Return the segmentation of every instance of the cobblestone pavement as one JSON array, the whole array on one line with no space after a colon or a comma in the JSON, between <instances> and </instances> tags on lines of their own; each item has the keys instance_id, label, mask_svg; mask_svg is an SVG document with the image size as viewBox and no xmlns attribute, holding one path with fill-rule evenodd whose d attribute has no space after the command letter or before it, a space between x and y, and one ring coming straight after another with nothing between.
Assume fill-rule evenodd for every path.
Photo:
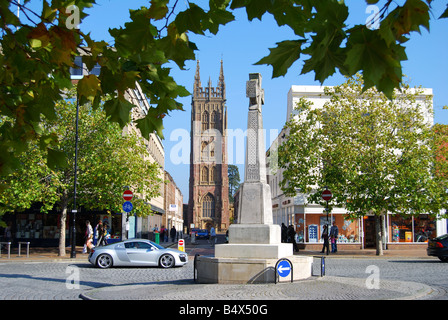
<instances>
[{"instance_id":1,"label":"cobblestone pavement","mask_svg":"<svg viewBox=\"0 0 448 320\"><path fill-rule=\"evenodd\" d=\"M114 300L138 300L145 299L176 300L180 299L207 300L277 300L299 299L304 300L355 300L410 299L447 299L448 281L446 275L448 265L433 258L387 258L377 259L369 257L341 257L326 258L326 277L320 277L320 259L315 258L312 278L292 283L286 282L275 284L215 285L194 284L193 279L193 260L183 267L165 270L157 268L115 268L104 270L95 268L88 263L85 257L78 258L74 261L66 260L43 262L29 261L0 263L0 299L5 300L25 299L30 300L48 299L65 300L89 299ZM370 280L372 270L376 270L379 282L377 288L368 288L373 286ZM207 252L206 247L189 251L192 259L192 253Z\"/></svg>"}]
</instances>

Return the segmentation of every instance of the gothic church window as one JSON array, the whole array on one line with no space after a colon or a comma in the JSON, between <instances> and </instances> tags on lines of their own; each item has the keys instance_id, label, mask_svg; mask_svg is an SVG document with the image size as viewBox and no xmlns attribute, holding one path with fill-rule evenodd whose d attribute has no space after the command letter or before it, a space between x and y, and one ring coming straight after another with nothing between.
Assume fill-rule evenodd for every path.
<instances>
[{"instance_id":1,"label":"gothic church window","mask_svg":"<svg viewBox=\"0 0 448 320\"><path fill-rule=\"evenodd\" d=\"M209 181L208 177L209 179L209 171L207 167L203 167L201 171L201 182L207 182Z\"/></svg>"},{"instance_id":2,"label":"gothic church window","mask_svg":"<svg viewBox=\"0 0 448 320\"><path fill-rule=\"evenodd\" d=\"M202 131L204 131L208 130L209 120L209 113L206 111L205 110L202 114Z\"/></svg>"},{"instance_id":3,"label":"gothic church window","mask_svg":"<svg viewBox=\"0 0 448 320\"><path fill-rule=\"evenodd\" d=\"M216 111L213 111L211 116L210 123L210 127L211 129L215 129L217 128L218 120L218 115Z\"/></svg>"},{"instance_id":4,"label":"gothic church window","mask_svg":"<svg viewBox=\"0 0 448 320\"><path fill-rule=\"evenodd\" d=\"M213 195L210 194L210 193L206 193L208 194L204 196L202 204L202 212L203 217L208 217L212 218L215 217L215 201Z\"/></svg>"}]
</instances>

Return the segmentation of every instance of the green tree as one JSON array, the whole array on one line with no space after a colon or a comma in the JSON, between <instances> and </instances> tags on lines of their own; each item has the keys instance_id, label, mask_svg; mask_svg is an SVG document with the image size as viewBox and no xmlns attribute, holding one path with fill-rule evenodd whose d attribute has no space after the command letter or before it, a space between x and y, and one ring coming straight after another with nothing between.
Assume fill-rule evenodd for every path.
<instances>
[{"instance_id":1,"label":"green tree","mask_svg":"<svg viewBox=\"0 0 448 320\"><path fill-rule=\"evenodd\" d=\"M159 169L157 163L151 163L147 158L147 150L140 136L128 129L126 135L118 125L107 120L106 113L102 105L94 110L90 104L80 105L79 127L77 205L89 209L109 210L113 212L120 212L123 201L121 196L126 187L130 187L136 195L133 201L134 211L139 215L151 215L151 209L145 202L159 194L159 186L162 181L158 176ZM30 147L28 151L22 153L20 157L25 165L0 181L9 186L0 195L0 202L3 212L27 209L35 202L43 202L41 209L44 213L55 206L61 211L59 255L65 255L65 229L68 208L73 207L75 132L75 116L76 108L74 99L62 100L56 104L56 117L51 120L46 120L41 123L42 136L52 141L57 139L59 148L55 152L63 153L68 161L56 163L51 170L43 151L37 146Z\"/></svg>"},{"instance_id":2,"label":"green tree","mask_svg":"<svg viewBox=\"0 0 448 320\"><path fill-rule=\"evenodd\" d=\"M124 98L124 92L138 82L153 106L145 118L135 120L144 137L155 131L161 136L164 116L174 110L182 110L182 105L175 99L189 94L185 88L177 84L170 74L169 63L173 62L182 70L186 60L195 59L196 45L189 40L188 33L203 35L216 34L221 26L234 20L233 10L245 8L249 20L260 19L266 14L271 14L280 26L289 26L298 37L281 42L257 63L273 66L273 77L283 76L295 60L306 58L301 73L314 72L317 80L322 82L337 71L344 75L350 76L362 71L365 80L364 89L375 86L389 97L402 82L402 61L406 60L406 49L403 45L413 32L420 32L421 27L429 30L432 0L406 0L401 4L388 0L366 0L366 4L377 4L381 9L377 17L379 27L375 30L365 25L347 26L348 7L342 0L211 0L207 3L189 1L184 10L179 10L179 0L151 0L149 6L130 11L131 20L122 27L109 30L114 45L95 39L75 26L87 16L88 9L96 4L94 0L42 0L42 11L36 12L30 8L31 0L0 1L0 64L2 68L0 75L0 114L13 119L8 125L1 123L0 132L0 164L0 174L8 174L20 165L17 156L24 151L24 141L38 140L51 166L59 161L60 154L51 151L55 141L43 138L38 129L42 117L55 118L55 105L65 90L71 87L69 68L74 66L74 58L83 53L89 71L98 63L101 67L100 76L93 75L80 79L79 90L81 104L90 100L96 108L103 97L108 97L105 108L110 120L123 126L130 121L129 113L131 106ZM15 15L18 6L22 20ZM448 17L447 9L440 18Z\"/></svg>"},{"instance_id":3,"label":"green tree","mask_svg":"<svg viewBox=\"0 0 448 320\"><path fill-rule=\"evenodd\" d=\"M448 179L448 158L447 160L448 152L448 125L440 124L435 124L434 126L435 140L434 138L435 152L435 165L436 165L435 169L436 173L440 178L444 179Z\"/></svg>"},{"instance_id":4,"label":"green tree","mask_svg":"<svg viewBox=\"0 0 448 320\"><path fill-rule=\"evenodd\" d=\"M229 200L232 204L234 201L233 196L235 191L237 190L240 184L240 179L239 170L237 166L235 165L228 165L228 169L229 187Z\"/></svg>"},{"instance_id":5,"label":"green tree","mask_svg":"<svg viewBox=\"0 0 448 320\"><path fill-rule=\"evenodd\" d=\"M372 88L363 92L363 83L361 77L349 78L345 84L332 88L326 88L325 93L331 99L321 108L313 108L312 103L303 99L297 107L299 114L297 119L292 119L285 125L289 133L287 140L279 147L278 158L280 167L284 169L281 187L289 195L295 194L297 189L308 196L308 202L325 205L321 198L321 193L326 186L333 192L332 206L345 207L349 219L359 218L367 214L374 214L376 218L377 246L377 254L382 255L382 236L381 218L386 214L415 215L426 213L436 215L448 204L448 195L445 191L447 180L435 174L434 153L434 138L432 126L425 117L431 116L432 108L430 101L417 100L421 90L403 86L401 92L394 95L392 101Z\"/></svg>"}]
</instances>

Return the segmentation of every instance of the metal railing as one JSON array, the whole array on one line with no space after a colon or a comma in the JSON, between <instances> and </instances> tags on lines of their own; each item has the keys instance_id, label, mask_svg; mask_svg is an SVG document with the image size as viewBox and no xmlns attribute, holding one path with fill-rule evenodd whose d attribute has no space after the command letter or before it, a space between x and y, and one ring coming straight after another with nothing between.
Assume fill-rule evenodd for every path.
<instances>
[{"instance_id":1,"label":"metal railing","mask_svg":"<svg viewBox=\"0 0 448 320\"><path fill-rule=\"evenodd\" d=\"M21 245L24 244L27 246L26 250L27 256L28 259L29 255L29 248L30 242L18 242L18 256L22 255L21 254Z\"/></svg>"},{"instance_id":2,"label":"metal railing","mask_svg":"<svg viewBox=\"0 0 448 320\"><path fill-rule=\"evenodd\" d=\"M0 242L0 259L1 257L1 252L3 245L6 245L7 247L8 255L8 259L10 259L10 258L11 242Z\"/></svg>"}]
</instances>

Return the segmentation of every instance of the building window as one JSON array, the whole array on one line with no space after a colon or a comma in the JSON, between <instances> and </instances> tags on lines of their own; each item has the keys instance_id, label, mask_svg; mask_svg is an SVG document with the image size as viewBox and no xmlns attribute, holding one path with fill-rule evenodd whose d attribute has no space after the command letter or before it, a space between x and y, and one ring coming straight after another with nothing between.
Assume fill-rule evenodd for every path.
<instances>
[{"instance_id":1,"label":"building window","mask_svg":"<svg viewBox=\"0 0 448 320\"><path fill-rule=\"evenodd\" d=\"M204 196L202 204L203 217L207 217L211 218L215 217L215 203L214 198L209 192L208 194Z\"/></svg>"},{"instance_id":2,"label":"building window","mask_svg":"<svg viewBox=\"0 0 448 320\"><path fill-rule=\"evenodd\" d=\"M95 65L90 72L90 74L92 74L98 76L100 75L101 67L98 63L96 64Z\"/></svg>"},{"instance_id":3,"label":"building window","mask_svg":"<svg viewBox=\"0 0 448 320\"><path fill-rule=\"evenodd\" d=\"M210 128L213 129L217 129L218 116L216 111L213 111L212 116L211 114L210 124Z\"/></svg>"},{"instance_id":4,"label":"building window","mask_svg":"<svg viewBox=\"0 0 448 320\"><path fill-rule=\"evenodd\" d=\"M201 143L201 158L203 159L207 159L208 157L208 146L207 142L203 141Z\"/></svg>"},{"instance_id":5,"label":"building window","mask_svg":"<svg viewBox=\"0 0 448 320\"><path fill-rule=\"evenodd\" d=\"M211 182L216 183L217 179L216 178L216 168L214 165L211 169Z\"/></svg>"},{"instance_id":6,"label":"building window","mask_svg":"<svg viewBox=\"0 0 448 320\"><path fill-rule=\"evenodd\" d=\"M202 131L204 131L208 130L209 120L209 115L207 111L204 111L202 115Z\"/></svg>"},{"instance_id":7,"label":"building window","mask_svg":"<svg viewBox=\"0 0 448 320\"><path fill-rule=\"evenodd\" d=\"M71 76L82 76L83 74L83 66L82 57L80 56L76 56L74 60L75 67L70 67L70 72Z\"/></svg>"},{"instance_id":8,"label":"building window","mask_svg":"<svg viewBox=\"0 0 448 320\"><path fill-rule=\"evenodd\" d=\"M208 182L209 178L208 180L209 175L209 171L207 167L203 167L201 171L201 181L204 182Z\"/></svg>"}]
</instances>

